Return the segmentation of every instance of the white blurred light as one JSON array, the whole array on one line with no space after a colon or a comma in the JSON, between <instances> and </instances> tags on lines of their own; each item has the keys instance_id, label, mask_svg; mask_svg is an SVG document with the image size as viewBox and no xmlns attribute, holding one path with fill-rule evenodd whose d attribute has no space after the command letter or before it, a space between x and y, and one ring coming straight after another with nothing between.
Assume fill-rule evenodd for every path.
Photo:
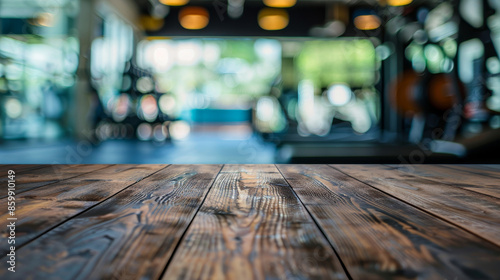
<instances>
[{"instance_id":1,"label":"white blurred light","mask_svg":"<svg viewBox=\"0 0 500 280\"><path fill-rule=\"evenodd\" d=\"M174 97L173 96L164 94L159 99L159 105L161 112L168 115L169 114L173 114L175 110L176 101Z\"/></svg>"},{"instance_id":2,"label":"white blurred light","mask_svg":"<svg viewBox=\"0 0 500 280\"><path fill-rule=\"evenodd\" d=\"M346 85L342 84L336 84L331 86L330 86L327 91L327 95L328 99L332 105L337 106L343 106L347 104L351 100L352 96L352 92L350 88Z\"/></svg>"},{"instance_id":3,"label":"white blurred light","mask_svg":"<svg viewBox=\"0 0 500 280\"><path fill-rule=\"evenodd\" d=\"M254 46L257 54L261 59L274 61L281 60L281 45L279 41L270 39L257 39Z\"/></svg>"},{"instance_id":4,"label":"white blurred light","mask_svg":"<svg viewBox=\"0 0 500 280\"><path fill-rule=\"evenodd\" d=\"M20 101L18 99L14 98L11 98L6 101L4 106L5 108L5 112L7 116L13 119L15 119L21 116L22 112L22 105Z\"/></svg>"},{"instance_id":5,"label":"white blurred light","mask_svg":"<svg viewBox=\"0 0 500 280\"><path fill-rule=\"evenodd\" d=\"M175 61L172 57L172 49L171 45L165 42L160 41L156 41L147 45L145 49L146 54L145 55L146 64L152 66L159 72L163 72L169 70L173 66Z\"/></svg>"},{"instance_id":6,"label":"white blurred light","mask_svg":"<svg viewBox=\"0 0 500 280\"><path fill-rule=\"evenodd\" d=\"M144 94L144 93L148 93L152 91L154 88L154 83L151 77L145 76L140 78L136 81L136 86L138 91Z\"/></svg>"},{"instance_id":7,"label":"white blurred light","mask_svg":"<svg viewBox=\"0 0 500 280\"><path fill-rule=\"evenodd\" d=\"M182 140L188 137L190 133L190 127L188 123L184 121L175 121L170 124L169 131L172 139L177 140Z\"/></svg>"},{"instance_id":8,"label":"white blurred light","mask_svg":"<svg viewBox=\"0 0 500 280\"><path fill-rule=\"evenodd\" d=\"M262 121L267 122L265 121L269 121L273 118L274 112L274 104L273 100L269 97L263 97L258 100L257 104L256 109L257 118Z\"/></svg>"},{"instance_id":9,"label":"white blurred light","mask_svg":"<svg viewBox=\"0 0 500 280\"><path fill-rule=\"evenodd\" d=\"M203 56L203 61L205 65L213 65L218 62L221 52L219 45L218 45L214 43L207 43L204 45Z\"/></svg>"},{"instance_id":10,"label":"white blurred light","mask_svg":"<svg viewBox=\"0 0 500 280\"><path fill-rule=\"evenodd\" d=\"M314 84L312 81L308 80L303 80L299 82L298 89L298 101L299 113L302 118L307 118L307 116L313 114L314 112Z\"/></svg>"},{"instance_id":11,"label":"white blurred light","mask_svg":"<svg viewBox=\"0 0 500 280\"><path fill-rule=\"evenodd\" d=\"M203 49L201 43L198 41L187 41L185 42L179 42L177 46L177 54L176 58L179 65L188 66L196 65L200 60L203 53Z\"/></svg>"},{"instance_id":12,"label":"white blurred light","mask_svg":"<svg viewBox=\"0 0 500 280\"><path fill-rule=\"evenodd\" d=\"M151 139L152 135L152 128L150 124L148 123L142 123L138 126L137 131L137 136L139 140L146 141Z\"/></svg>"}]
</instances>

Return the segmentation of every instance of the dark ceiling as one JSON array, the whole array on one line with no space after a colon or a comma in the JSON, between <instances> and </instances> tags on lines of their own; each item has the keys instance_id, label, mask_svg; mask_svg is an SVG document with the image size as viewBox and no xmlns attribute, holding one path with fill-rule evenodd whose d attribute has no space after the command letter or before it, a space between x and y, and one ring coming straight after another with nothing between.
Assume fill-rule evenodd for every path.
<instances>
[{"instance_id":1,"label":"dark ceiling","mask_svg":"<svg viewBox=\"0 0 500 280\"><path fill-rule=\"evenodd\" d=\"M344 6L343 13L347 13L344 17L346 25L345 31L341 36L360 36L359 31L354 28L352 22L352 14L360 9L369 10L382 15L388 15L387 9L382 6L378 0L298 0L296 5L286 9L289 15L290 21L286 29L274 31L267 31L260 28L257 23L258 13L265 6L262 0L244 0L244 13L238 18L232 18L227 15L227 0L192 0L185 6L201 6L206 8L211 16L208 26L201 30L187 30L181 27L178 20L178 12L184 7L169 7L169 11L164 17L163 27L155 31L148 31L146 35L153 36L248 36L281 37L298 37L311 36L311 29L315 27L323 28L327 22L332 20L334 5ZM437 0L415 0L409 5L404 7L392 8L392 12L403 13L409 12L423 5L433 5L443 1ZM142 14L151 15L155 5L161 5L155 0L134 0L138 3Z\"/></svg>"}]
</instances>

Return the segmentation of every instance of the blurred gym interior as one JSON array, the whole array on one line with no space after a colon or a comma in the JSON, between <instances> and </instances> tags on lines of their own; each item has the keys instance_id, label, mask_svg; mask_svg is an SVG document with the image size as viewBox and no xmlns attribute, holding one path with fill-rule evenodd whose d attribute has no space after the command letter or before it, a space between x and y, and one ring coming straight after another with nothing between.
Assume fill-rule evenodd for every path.
<instances>
[{"instance_id":1,"label":"blurred gym interior","mask_svg":"<svg viewBox=\"0 0 500 280\"><path fill-rule=\"evenodd\" d=\"M452 163L500 163L500 0L150 0L0 0L0 164L30 163L63 164L98 163Z\"/></svg>"}]
</instances>

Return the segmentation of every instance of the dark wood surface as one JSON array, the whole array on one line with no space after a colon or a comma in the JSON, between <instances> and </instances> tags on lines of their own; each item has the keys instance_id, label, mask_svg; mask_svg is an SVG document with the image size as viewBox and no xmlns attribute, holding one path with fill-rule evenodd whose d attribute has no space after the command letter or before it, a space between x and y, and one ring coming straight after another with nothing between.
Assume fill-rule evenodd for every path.
<instances>
[{"instance_id":1,"label":"dark wood surface","mask_svg":"<svg viewBox=\"0 0 500 280\"><path fill-rule=\"evenodd\" d=\"M0 194L0 232L2 236L0 279L297 279L500 279L500 165L219 165L0 165L0 181L5 186ZM7 271L8 234L7 189L7 172L11 169L16 172L16 273Z\"/></svg>"}]
</instances>

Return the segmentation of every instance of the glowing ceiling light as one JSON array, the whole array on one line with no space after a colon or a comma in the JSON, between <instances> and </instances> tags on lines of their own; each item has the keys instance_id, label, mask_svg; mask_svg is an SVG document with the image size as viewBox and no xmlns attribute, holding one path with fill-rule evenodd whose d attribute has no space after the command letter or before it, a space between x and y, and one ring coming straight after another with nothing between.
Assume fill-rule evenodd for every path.
<instances>
[{"instance_id":1,"label":"glowing ceiling light","mask_svg":"<svg viewBox=\"0 0 500 280\"><path fill-rule=\"evenodd\" d=\"M389 0L387 1L388 5L393 6L402 6L410 4L413 0Z\"/></svg>"},{"instance_id":2,"label":"glowing ceiling light","mask_svg":"<svg viewBox=\"0 0 500 280\"><path fill-rule=\"evenodd\" d=\"M181 6L185 5L190 1L188 0L159 0L159 2L165 5L172 6Z\"/></svg>"},{"instance_id":3,"label":"glowing ceiling light","mask_svg":"<svg viewBox=\"0 0 500 280\"><path fill-rule=\"evenodd\" d=\"M180 10L179 15L179 21L182 27L186 29L195 30L202 29L208 25L209 21L209 15L208 11L204 8L200 7L187 7Z\"/></svg>"},{"instance_id":4,"label":"glowing ceiling light","mask_svg":"<svg viewBox=\"0 0 500 280\"><path fill-rule=\"evenodd\" d=\"M268 8L264 8L259 12L258 17L258 22L260 27L265 30L279 30L283 29L287 26L289 22L289 18L288 14L285 10L279 9Z\"/></svg>"},{"instance_id":5,"label":"glowing ceiling light","mask_svg":"<svg viewBox=\"0 0 500 280\"><path fill-rule=\"evenodd\" d=\"M293 6L296 4L297 0L263 0L264 4L267 6L277 8L288 8Z\"/></svg>"},{"instance_id":6,"label":"glowing ceiling light","mask_svg":"<svg viewBox=\"0 0 500 280\"><path fill-rule=\"evenodd\" d=\"M378 28L381 24L380 18L378 16L370 14L365 14L367 15L361 15L357 16L354 20L354 25L360 30L373 30Z\"/></svg>"}]
</instances>

